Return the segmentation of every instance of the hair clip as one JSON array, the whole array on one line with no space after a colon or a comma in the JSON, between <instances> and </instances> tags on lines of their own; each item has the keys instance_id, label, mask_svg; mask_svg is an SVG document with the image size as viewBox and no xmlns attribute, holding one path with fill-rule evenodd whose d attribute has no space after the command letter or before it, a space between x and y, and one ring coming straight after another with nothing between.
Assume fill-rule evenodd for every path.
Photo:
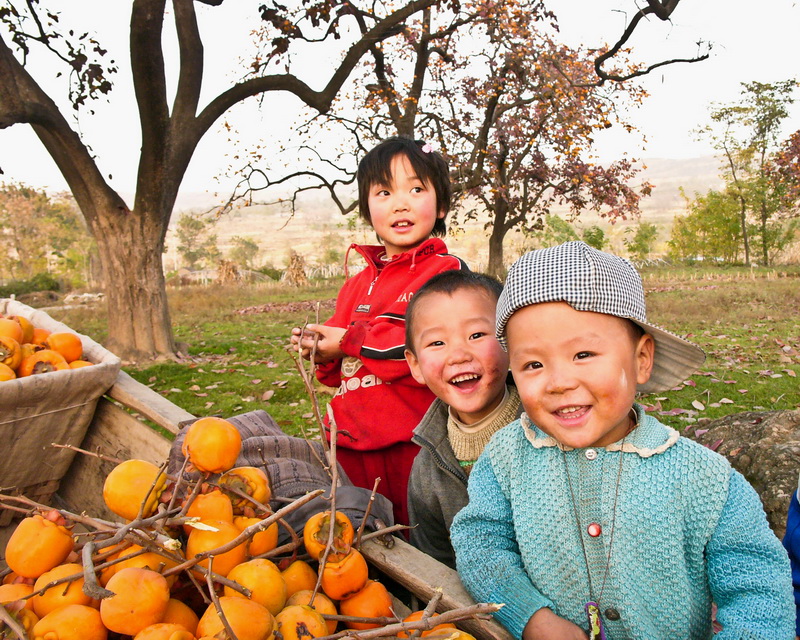
<instances>
[{"instance_id":1,"label":"hair clip","mask_svg":"<svg viewBox=\"0 0 800 640\"><path fill-rule=\"evenodd\" d=\"M421 150L425 153L430 153L434 151L434 147L430 142L426 142L422 147Z\"/></svg>"}]
</instances>

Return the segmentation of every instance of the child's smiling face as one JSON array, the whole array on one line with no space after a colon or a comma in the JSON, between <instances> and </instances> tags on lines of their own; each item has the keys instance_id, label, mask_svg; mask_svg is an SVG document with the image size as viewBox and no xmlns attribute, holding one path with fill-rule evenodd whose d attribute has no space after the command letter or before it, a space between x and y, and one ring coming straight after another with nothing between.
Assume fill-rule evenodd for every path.
<instances>
[{"instance_id":1,"label":"child's smiling face","mask_svg":"<svg viewBox=\"0 0 800 640\"><path fill-rule=\"evenodd\" d=\"M563 301L525 306L511 315L506 328L511 370L527 415L537 427L563 444L574 448L603 447L622 439L632 426L630 413L638 385L648 381L653 364L654 344L652 337L647 334L637 337L630 322L612 315L577 311Z\"/></svg>"},{"instance_id":2,"label":"child's smiling face","mask_svg":"<svg viewBox=\"0 0 800 640\"><path fill-rule=\"evenodd\" d=\"M437 218L444 218L445 212L438 209L435 189L430 183L422 181L415 173L406 155L398 154L391 160L391 184L372 184L369 189L368 204L371 224L386 248L387 256L391 257L418 246L430 236Z\"/></svg>"},{"instance_id":3,"label":"child's smiling face","mask_svg":"<svg viewBox=\"0 0 800 640\"><path fill-rule=\"evenodd\" d=\"M502 349L494 334L496 300L489 292L472 287L455 290L452 294L440 292L428 294L414 310L413 326L415 354L407 349L406 356L414 379L428 386L435 395L454 410L464 424L474 424L492 412L503 400L508 369L508 356Z\"/></svg>"}]
</instances>

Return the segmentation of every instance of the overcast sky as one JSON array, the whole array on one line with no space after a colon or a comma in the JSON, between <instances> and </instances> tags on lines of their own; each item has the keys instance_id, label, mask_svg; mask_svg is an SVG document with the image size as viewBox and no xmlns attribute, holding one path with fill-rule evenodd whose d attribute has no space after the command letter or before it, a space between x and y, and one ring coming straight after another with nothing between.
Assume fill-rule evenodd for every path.
<instances>
[{"instance_id":1,"label":"overcast sky","mask_svg":"<svg viewBox=\"0 0 800 640\"><path fill-rule=\"evenodd\" d=\"M739 95L741 81L771 82L800 76L800 61L796 46L800 25L800 7L796 0L763 0L757 5L739 0L682 0L669 25L656 20L641 26L633 44L635 59L650 62L673 57L688 57L696 53L698 39L713 42L710 61L663 68L642 82L652 95L628 118L648 136L646 145L612 128L600 142L600 157L613 158L625 150L632 156L647 158L686 158L712 154L707 141L697 141L692 131L707 122L710 104L735 102ZM119 10L119 3L106 0L70 0L70 5L90 10L79 23L82 30L94 27L121 67L111 105L96 104L96 117L83 116L79 124L113 186L121 192L132 192L138 155L138 122L132 102L126 50L128 15ZM215 34L204 39L207 59L206 99L233 80L229 73L238 54L244 53L251 21L244 16L258 4L239 0L219 8L199 6L202 34ZM632 0L550 0L549 4L557 14L566 43L598 47L621 33L629 13L636 9ZM17 125L0 131L0 181L18 181L50 190L66 189L63 178L27 125ZM225 169L226 137L219 127L201 143L184 181L182 192L215 191L214 177ZM278 100L271 96L266 117L252 105L238 108L227 118L248 138L269 133L271 127L288 122L300 105L292 98ZM785 131L800 129L800 102L794 106ZM325 67L325 60L314 61L314 69Z\"/></svg>"}]
</instances>

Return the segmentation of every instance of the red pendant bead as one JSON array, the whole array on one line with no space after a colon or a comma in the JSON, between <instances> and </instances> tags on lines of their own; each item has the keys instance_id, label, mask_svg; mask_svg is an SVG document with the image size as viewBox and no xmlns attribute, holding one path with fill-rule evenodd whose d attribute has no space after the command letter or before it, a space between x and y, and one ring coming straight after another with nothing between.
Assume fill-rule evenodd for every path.
<instances>
[{"instance_id":1,"label":"red pendant bead","mask_svg":"<svg viewBox=\"0 0 800 640\"><path fill-rule=\"evenodd\" d=\"M588 535L592 537L597 537L601 535L602 531L602 527L597 523L590 523L587 528Z\"/></svg>"}]
</instances>

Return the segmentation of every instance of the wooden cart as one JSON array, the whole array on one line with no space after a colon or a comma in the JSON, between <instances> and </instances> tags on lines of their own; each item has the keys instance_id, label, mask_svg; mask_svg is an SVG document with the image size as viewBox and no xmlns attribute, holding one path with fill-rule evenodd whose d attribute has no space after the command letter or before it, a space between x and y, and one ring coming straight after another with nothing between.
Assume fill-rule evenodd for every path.
<instances>
[{"instance_id":1,"label":"wooden cart","mask_svg":"<svg viewBox=\"0 0 800 640\"><path fill-rule=\"evenodd\" d=\"M98 402L94 416L82 444L83 449L122 459L138 458L160 465L168 456L171 442L150 425L155 424L169 433L177 435L180 423L196 417L121 371L116 382ZM430 600L438 587L443 594L438 607L439 612L468 606L475 603L462 585L456 572L396 537L394 545L388 548L373 540L365 541L360 550L375 569L412 593L422 602ZM114 464L96 457L79 455L74 459L53 500L54 505L73 511L114 519L102 501L102 484ZM481 640L509 640L512 636L496 622L473 620L458 624ZM0 529L0 547L3 548L13 529L13 525Z\"/></svg>"}]
</instances>

